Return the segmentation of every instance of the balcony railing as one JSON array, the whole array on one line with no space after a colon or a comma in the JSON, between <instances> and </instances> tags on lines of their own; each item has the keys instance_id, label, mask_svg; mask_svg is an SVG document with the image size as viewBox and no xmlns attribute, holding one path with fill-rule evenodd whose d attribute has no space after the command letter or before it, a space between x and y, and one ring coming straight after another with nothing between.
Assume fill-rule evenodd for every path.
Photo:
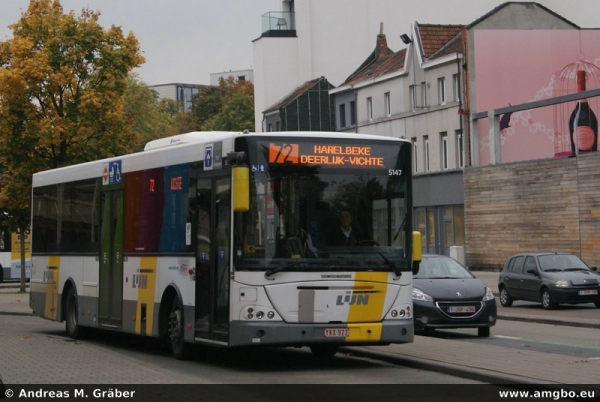
<instances>
[{"instance_id":1,"label":"balcony railing","mask_svg":"<svg viewBox=\"0 0 600 402\"><path fill-rule=\"evenodd\" d=\"M295 12L269 12L261 16L262 24L262 36L279 36L283 37L288 36L296 36L295 17Z\"/></svg>"}]
</instances>

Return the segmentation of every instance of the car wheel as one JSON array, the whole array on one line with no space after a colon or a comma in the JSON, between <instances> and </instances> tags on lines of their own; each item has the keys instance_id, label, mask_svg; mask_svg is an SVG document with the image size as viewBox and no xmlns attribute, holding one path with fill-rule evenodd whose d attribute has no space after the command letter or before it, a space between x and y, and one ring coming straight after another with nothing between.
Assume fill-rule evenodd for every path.
<instances>
[{"instance_id":1,"label":"car wheel","mask_svg":"<svg viewBox=\"0 0 600 402\"><path fill-rule=\"evenodd\" d=\"M541 298L542 306L543 308L548 310L553 309L557 307L557 304L553 301L548 289L543 289L541 293Z\"/></svg>"},{"instance_id":2,"label":"car wheel","mask_svg":"<svg viewBox=\"0 0 600 402\"><path fill-rule=\"evenodd\" d=\"M504 307L508 307L512 306L513 302L512 298L505 287L501 287L500 290L500 297L499 297L501 305Z\"/></svg>"},{"instance_id":3,"label":"car wheel","mask_svg":"<svg viewBox=\"0 0 600 402\"><path fill-rule=\"evenodd\" d=\"M172 302L169 318L168 333L173 355L177 360L186 360L190 358L190 345L187 344L184 339L184 322L182 305L178 297L175 297Z\"/></svg>"},{"instance_id":4,"label":"car wheel","mask_svg":"<svg viewBox=\"0 0 600 402\"><path fill-rule=\"evenodd\" d=\"M481 327L479 328L478 329L478 336L481 337L489 337L490 333L490 327Z\"/></svg>"}]
</instances>

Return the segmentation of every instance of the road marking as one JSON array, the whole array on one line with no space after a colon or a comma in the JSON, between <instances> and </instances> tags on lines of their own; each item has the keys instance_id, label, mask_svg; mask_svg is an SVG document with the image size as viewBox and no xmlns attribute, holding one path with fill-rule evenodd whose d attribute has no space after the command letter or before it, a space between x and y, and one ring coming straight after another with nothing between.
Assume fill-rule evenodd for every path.
<instances>
[{"instance_id":1,"label":"road marking","mask_svg":"<svg viewBox=\"0 0 600 402\"><path fill-rule=\"evenodd\" d=\"M491 336L495 338L510 339L517 340L521 340L524 338L515 337L500 335L493 335Z\"/></svg>"},{"instance_id":2,"label":"road marking","mask_svg":"<svg viewBox=\"0 0 600 402\"><path fill-rule=\"evenodd\" d=\"M513 337L501 335L493 335L494 338L499 338L515 340L523 341L525 342L536 343L552 345L569 347L596 350L600 350L600 346L585 345L560 342L547 341L525 338L517 337ZM600 358L595 358L599 360Z\"/></svg>"}]
</instances>

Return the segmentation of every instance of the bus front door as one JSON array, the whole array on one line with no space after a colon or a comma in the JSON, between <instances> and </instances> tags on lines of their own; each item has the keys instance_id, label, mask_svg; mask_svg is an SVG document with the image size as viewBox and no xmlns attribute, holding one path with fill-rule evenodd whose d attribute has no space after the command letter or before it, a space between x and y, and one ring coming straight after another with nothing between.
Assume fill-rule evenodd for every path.
<instances>
[{"instance_id":1,"label":"bus front door","mask_svg":"<svg viewBox=\"0 0 600 402\"><path fill-rule=\"evenodd\" d=\"M120 328L122 323L123 274L123 190L103 191L101 199L101 225L100 242L101 240L99 283L99 297L98 314L99 324L106 327Z\"/></svg>"},{"instance_id":2,"label":"bus front door","mask_svg":"<svg viewBox=\"0 0 600 402\"><path fill-rule=\"evenodd\" d=\"M231 177L200 178L197 183L197 211L196 282L196 337L200 338L223 342L228 342L229 322L229 269L230 241Z\"/></svg>"}]
</instances>

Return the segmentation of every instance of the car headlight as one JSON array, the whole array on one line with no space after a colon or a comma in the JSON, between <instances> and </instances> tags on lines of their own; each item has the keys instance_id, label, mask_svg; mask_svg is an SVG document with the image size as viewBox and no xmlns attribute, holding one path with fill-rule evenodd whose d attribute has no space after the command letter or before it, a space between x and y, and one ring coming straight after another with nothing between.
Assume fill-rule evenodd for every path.
<instances>
[{"instance_id":1,"label":"car headlight","mask_svg":"<svg viewBox=\"0 0 600 402\"><path fill-rule=\"evenodd\" d=\"M489 287L486 287L486 292L483 298L483 301L486 301L493 300L495 297L492 291Z\"/></svg>"},{"instance_id":2,"label":"car headlight","mask_svg":"<svg viewBox=\"0 0 600 402\"><path fill-rule=\"evenodd\" d=\"M555 282L555 286L558 287L569 287L570 285L568 280L558 280Z\"/></svg>"},{"instance_id":3,"label":"car headlight","mask_svg":"<svg viewBox=\"0 0 600 402\"><path fill-rule=\"evenodd\" d=\"M416 288L413 288L412 295L413 300L428 301L433 301L433 298L420 290Z\"/></svg>"}]
</instances>

